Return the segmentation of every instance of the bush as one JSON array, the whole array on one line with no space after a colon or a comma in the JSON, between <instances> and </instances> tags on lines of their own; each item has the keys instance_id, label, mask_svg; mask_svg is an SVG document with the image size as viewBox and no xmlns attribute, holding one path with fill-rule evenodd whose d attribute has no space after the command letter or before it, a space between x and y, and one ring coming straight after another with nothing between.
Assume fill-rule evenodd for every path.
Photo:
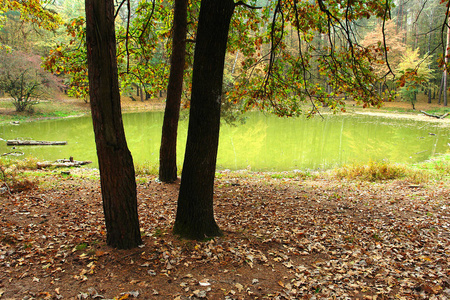
<instances>
[{"instance_id":1,"label":"bush","mask_svg":"<svg viewBox=\"0 0 450 300\"><path fill-rule=\"evenodd\" d=\"M31 110L33 105L38 104L40 99L47 96L49 91L52 86L56 86L57 84L54 78L40 68L40 57L27 55L18 51L10 53L4 50L0 50L0 89L11 97L17 112L22 112L26 110Z\"/></svg>"},{"instance_id":2,"label":"bush","mask_svg":"<svg viewBox=\"0 0 450 300\"><path fill-rule=\"evenodd\" d=\"M417 170L415 171L406 167L406 166L398 164L391 164L387 162L376 162L372 161L365 165L360 164L346 165L342 167L335 170L335 175L339 178L355 179L365 181L379 181L383 180L404 179L409 179L415 182L418 180L424 180L427 178L421 175L424 174L415 174L421 172Z\"/></svg>"},{"instance_id":3,"label":"bush","mask_svg":"<svg viewBox=\"0 0 450 300\"><path fill-rule=\"evenodd\" d=\"M34 189L37 185L37 181L21 176L23 171L29 169L36 169L36 160L28 159L15 161L3 159L0 159L0 190L2 194L6 192L11 193L21 192L27 190Z\"/></svg>"}]
</instances>

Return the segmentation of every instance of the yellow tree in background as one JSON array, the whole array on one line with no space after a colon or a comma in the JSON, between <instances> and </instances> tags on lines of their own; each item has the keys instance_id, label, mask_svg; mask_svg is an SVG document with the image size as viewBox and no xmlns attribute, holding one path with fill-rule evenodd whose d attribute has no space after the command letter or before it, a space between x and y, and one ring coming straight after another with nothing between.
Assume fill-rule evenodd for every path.
<instances>
[{"instance_id":1,"label":"yellow tree in background","mask_svg":"<svg viewBox=\"0 0 450 300\"><path fill-rule=\"evenodd\" d=\"M402 100L410 102L415 110L416 97L419 89L428 85L429 80L434 77L433 71L429 67L432 60L432 56L428 55L424 57L420 57L418 47L414 50L408 48L404 53L401 61L396 69L397 73L401 76L398 81L400 88L400 95Z\"/></svg>"}]
</instances>

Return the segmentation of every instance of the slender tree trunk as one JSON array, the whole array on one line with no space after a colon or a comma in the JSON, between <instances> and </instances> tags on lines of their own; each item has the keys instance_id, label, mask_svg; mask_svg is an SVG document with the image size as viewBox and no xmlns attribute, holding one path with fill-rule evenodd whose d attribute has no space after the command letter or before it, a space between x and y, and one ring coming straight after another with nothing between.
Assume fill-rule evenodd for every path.
<instances>
[{"instance_id":1,"label":"slender tree trunk","mask_svg":"<svg viewBox=\"0 0 450 300\"><path fill-rule=\"evenodd\" d=\"M429 55L431 52L431 44L432 32L434 20L434 15L433 10L431 10L431 14L429 20L429 29L430 33L428 34L427 47L427 51ZM431 88L432 86L433 80L431 77L428 82L428 103L431 104L432 102ZM431 67L429 63L428 65L428 69L431 70Z\"/></svg>"},{"instance_id":2,"label":"slender tree trunk","mask_svg":"<svg viewBox=\"0 0 450 300\"><path fill-rule=\"evenodd\" d=\"M170 73L169 78L165 111L162 131L162 135L160 151L160 156L159 179L163 182L174 182L177 178L176 152L177 140L177 133L180 107L183 84L183 79L185 64L186 38L187 26L187 12L188 0L175 0L174 9L173 42Z\"/></svg>"},{"instance_id":3,"label":"slender tree trunk","mask_svg":"<svg viewBox=\"0 0 450 300\"><path fill-rule=\"evenodd\" d=\"M121 113L116 54L116 45L114 25L114 0L86 0L86 39L88 59L90 101L100 173L101 188L107 235L107 244L115 248L127 249L135 247L142 243L140 235L137 206L135 175L132 157L126 143Z\"/></svg>"},{"instance_id":4,"label":"slender tree trunk","mask_svg":"<svg viewBox=\"0 0 450 300\"><path fill-rule=\"evenodd\" d=\"M450 41L450 28L447 28L447 37L446 46L444 62L445 61L444 67L443 80L443 105L446 106L447 106L447 78L448 60Z\"/></svg>"},{"instance_id":5,"label":"slender tree trunk","mask_svg":"<svg viewBox=\"0 0 450 300\"><path fill-rule=\"evenodd\" d=\"M427 90L428 104L432 103L431 99L432 99L431 91L430 84Z\"/></svg>"},{"instance_id":6,"label":"slender tree trunk","mask_svg":"<svg viewBox=\"0 0 450 300\"><path fill-rule=\"evenodd\" d=\"M398 33L402 31L403 30L402 26L403 26L402 22L403 18L403 0L400 0L400 3L398 5L397 22L396 23L396 33Z\"/></svg>"},{"instance_id":7,"label":"slender tree trunk","mask_svg":"<svg viewBox=\"0 0 450 300\"><path fill-rule=\"evenodd\" d=\"M203 0L201 4L195 50L193 71L191 105L188 133L176 218L173 231L184 238L202 240L208 237L217 236L222 234L214 219L213 204L213 192L220 124L220 114L224 65L229 26L235 5L233 0Z\"/></svg>"},{"instance_id":8,"label":"slender tree trunk","mask_svg":"<svg viewBox=\"0 0 450 300\"><path fill-rule=\"evenodd\" d=\"M439 88L438 104L442 103L441 102L442 97L442 93L443 87L444 78L442 75L441 82Z\"/></svg>"},{"instance_id":9,"label":"slender tree trunk","mask_svg":"<svg viewBox=\"0 0 450 300\"><path fill-rule=\"evenodd\" d=\"M141 102L144 102L144 93L141 85L139 88L139 93Z\"/></svg>"}]
</instances>

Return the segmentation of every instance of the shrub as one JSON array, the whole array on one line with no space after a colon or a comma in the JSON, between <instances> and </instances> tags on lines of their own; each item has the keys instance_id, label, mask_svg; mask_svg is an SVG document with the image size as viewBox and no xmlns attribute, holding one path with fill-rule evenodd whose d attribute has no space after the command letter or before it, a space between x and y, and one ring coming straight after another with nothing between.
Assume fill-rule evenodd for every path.
<instances>
[{"instance_id":1,"label":"shrub","mask_svg":"<svg viewBox=\"0 0 450 300\"><path fill-rule=\"evenodd\" d=\"M407 179L416 182L421 182L424 180L429 180L425 173L418 170L414 170L400 164L393 164L386 162L376 162L372 161L367 164L358 164L346 165L335 170L335 175L339 178L355 179L365 181L375 181L399 179Z\"/></svg>"}]
</instances>

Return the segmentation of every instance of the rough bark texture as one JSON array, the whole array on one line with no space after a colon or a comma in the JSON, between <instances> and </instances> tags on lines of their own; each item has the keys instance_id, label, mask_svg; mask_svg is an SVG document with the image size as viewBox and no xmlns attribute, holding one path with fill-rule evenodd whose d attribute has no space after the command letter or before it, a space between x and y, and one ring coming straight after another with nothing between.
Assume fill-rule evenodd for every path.
<instances>
[{"instance_id":1,"label":"rough bark texture","mask_svg":"<svg viewBox=\"0 0 450 300\"><path fill-rule=\"evenodd\" d=\"M236 4L231 0L203 0L201 3L194 59L191 104L187 142L182 174L174 232L184 238L202 240L206 238L222 234L214 219L213 202L213 195L214 181L219 135L220 121L220 113L224 62L230 21Z\"/></svg>"},{"instance_id":2,"label":"rough bark texture","mask_svg":"<svg viewBox=\"0 0 450 300\"><path fill-rule=\"evenodd\" d=\"M444 62L445 61L444 67L443 80L443 105L446 106L447 106L447 77L449 65L448 64L448 58L450 43L450 28L447 28L447 37L446 46ZM450 16L449 19L450 21Z\"/></svg>"},{"instance_id":3,"label":"rough bark texture","mask_svg":"<svg viewBox=\"0 0 450 300\"><path fill-rule=\"evenodd\" d=\"M175 0L174 9L173 40L173 45L171 61L171 66L168 85L165 111L162 131L162 135L160 151L160 158L159 179L163 182L174 182L177 178L176 152L177 140L177 134L180 106L183 84L183 78L185 62L187 22L187 10L188 0Z\"/></svg>"},{"instance_id":4,"label":"rough bark texture","mask_svg":"<svg viewBox=\"0 0 450 300\"><path fill-rule=\"evenodd\" d=\"M116 56L116 46L114 26L114 13L113 0L86 0L86 38L88 59L89 81L91 110L95 136L100 173L102 196L107 234L107 244L115 248L126 249L136 247L142 243L139 227L134 166L131 154L127 147L122 120L120 102Z\"/></svg>"}]
</instances>

